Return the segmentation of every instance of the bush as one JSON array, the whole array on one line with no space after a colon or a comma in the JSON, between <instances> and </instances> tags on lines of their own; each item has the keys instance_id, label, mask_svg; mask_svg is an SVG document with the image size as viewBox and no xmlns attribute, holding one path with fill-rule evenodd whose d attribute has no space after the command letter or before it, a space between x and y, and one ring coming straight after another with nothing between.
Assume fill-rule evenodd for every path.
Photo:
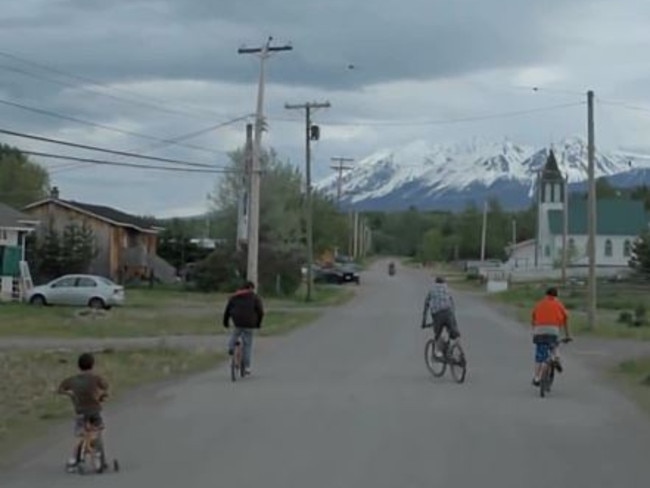
<instances>
[{"instance_id":1,"label":"bush","mask_svg":"<svg viewBox=\"0 0 650 488\"><path fill-rule=\"evenodd\" d=\"M303 256L300 250L277 246L272 246L261 244L259 251L259 277L257 285L260 292L267 294L273 294L277 292L284 295L290 295L296 292L300 285L302 280L301 266L304 261ZM205 259L196 264L194 275L197 289L206 292L233 292L242 282L246 276L246 265L247 255L246 251L236 251L224 246L215 250Z\"/></svg>"},{"instance_id":2,"label":"bush","mask_svg":"<svg viewBox=\"0 0 650 488\"><path fill-rule=\"evenodd\" d=\"M639 304L636 308L634 313L635 319L633 323L634 327L638 327L646 325L647 321L646 316L647 311L644 304Z\"/></svg>"},{"instance_id":3,"label":"bush","mask_svg":"<svg viewBox=\"0 0 650 488\"><path fill-rule=\"evenodd\" d=\"M632 313L628 311L623 311L619 313L618 322L623 324L630 325L632 324L634 319Z\"/></svg>"}]
</instances>

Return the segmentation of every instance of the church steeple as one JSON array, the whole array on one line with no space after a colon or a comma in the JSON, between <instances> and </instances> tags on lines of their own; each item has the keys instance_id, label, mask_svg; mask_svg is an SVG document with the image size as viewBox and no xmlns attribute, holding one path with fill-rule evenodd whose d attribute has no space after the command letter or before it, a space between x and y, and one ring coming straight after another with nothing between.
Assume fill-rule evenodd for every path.
<instances>
[{"instance_id":1,"label":"church steeple","mask_svg":"<svg viewBox=\"0 0 650 488\"><path fill-rule=\"evenodd\" d=\"M554 151L551 149L540 175L539 187L541 203L553 203L560 204L564 201L565 184L563 176L558 164Z\"/></svg>"}]
</instances>

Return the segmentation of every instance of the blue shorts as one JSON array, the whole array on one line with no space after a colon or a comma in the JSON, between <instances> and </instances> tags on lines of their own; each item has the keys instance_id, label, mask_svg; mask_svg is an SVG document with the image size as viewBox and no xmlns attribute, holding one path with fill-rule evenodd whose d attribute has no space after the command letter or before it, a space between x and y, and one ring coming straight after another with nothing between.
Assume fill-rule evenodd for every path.
<instances>
[{"instance_id":1,"label":"blue shorts","mask_svg":"<svg viewBox=\"0 0 650 488\"><path fill-rule=\"evenodd\" d=\"M550 354L557 346L559 342L558 337L550 335L546 335L542 336L538 336L534 338L535 348L535 363L542 363L546 362L549 358Z\"/></svg>"}]
</instances>

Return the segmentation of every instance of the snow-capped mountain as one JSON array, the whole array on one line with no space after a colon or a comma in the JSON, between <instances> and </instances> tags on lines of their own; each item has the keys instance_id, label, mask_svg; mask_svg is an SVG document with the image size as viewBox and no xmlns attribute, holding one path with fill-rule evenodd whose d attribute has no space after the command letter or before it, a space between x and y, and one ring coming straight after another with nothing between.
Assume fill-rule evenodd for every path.
<instances>
[{"instance_id":1,"label":"snow-capped mountain","mask_svg":"<svg viewBox=\"0 0 650 488\"><path fill-rule=\"evenodd\" d=\"M546 162L550 148L537 149L506 141L498 143L477 140L470 143L430 144L424 141L416 141L403 147L381 150L354 164L353 169L343 174L341 185L341 205L362 210L399 210L414 206L421 209L460 210L472 201L478 204L491 197L497 197L505 208L516 209L527 207L531 203L536 175ZM617 186L631 186L650 181L650 159L641 155L631 155L621 152L605 152L596 151L596 177L606 176ZM587 158L587 144L582 138L573 137L553 146L560 170L567 176L572 189L585 188ZM332 174L317 184L318 189L335 196L337 192L338 174Z\"/></svg>"}]
</instances>

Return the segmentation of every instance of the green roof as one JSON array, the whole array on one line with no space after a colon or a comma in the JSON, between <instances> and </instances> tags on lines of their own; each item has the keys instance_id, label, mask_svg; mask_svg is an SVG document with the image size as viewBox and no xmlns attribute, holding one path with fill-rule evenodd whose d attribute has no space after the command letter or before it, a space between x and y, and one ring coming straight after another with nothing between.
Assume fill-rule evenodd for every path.
<instances>
[{"instance_id":1,"label":"green roof","mask_svg":"<svg viewBox=\"0 0 650 488\"><path fill-rule=\"evenodd\" d=\"M597 218L596 229L597 235L605 235L636 236L648 229L649 218L642 201L623 199L602 199L597 201ZM587 235L587 200L583 198L569 199L568 226L568 234L573 235ZM550 210L549 215L549 226L552 234L558 235L563 233L563 212L559 210Z\"/></svg>"}]
</instances>

